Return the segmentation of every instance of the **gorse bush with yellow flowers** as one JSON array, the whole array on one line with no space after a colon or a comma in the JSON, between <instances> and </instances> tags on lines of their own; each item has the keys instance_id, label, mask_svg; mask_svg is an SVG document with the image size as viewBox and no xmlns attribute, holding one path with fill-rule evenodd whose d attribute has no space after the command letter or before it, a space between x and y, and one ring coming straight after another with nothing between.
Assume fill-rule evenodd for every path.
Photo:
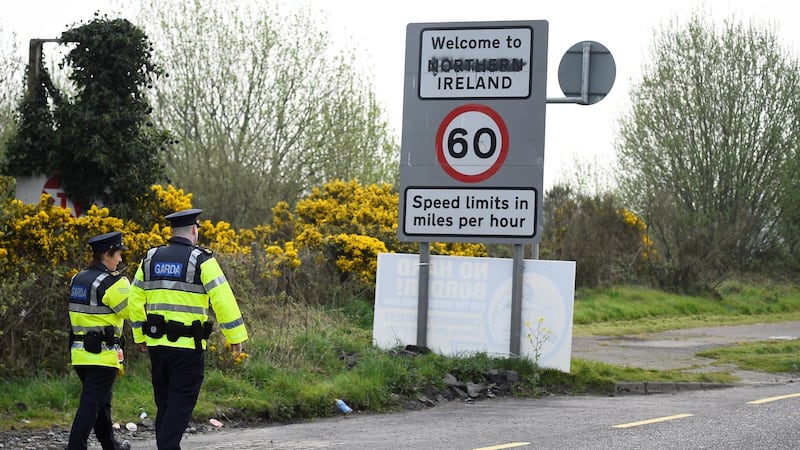
<instances>
[{"instance_id":1,"label":"gorse bush with yellow flowers","mask_svg":"<svg viewBox=\"0 0 800 450\"><path fill-rule=\"evenodd\" d=\"M334 181L314 190L293 208L281 201L274 207L271 222L249 229L233 230L229 223L201 219L199 244L212 249L222 265L244 311L262 302L305 302L310 304L341 306L356 298L371 301L373 296L378 254L382 252L418 252L418 244L400 243L397 238L397 195L388 184L364 186L355 181ZM148 248L165 244L170 235L169 223L162 217L172 212L192 207L191 195L173 187L156 185L151 188L153 196L139 200L138 217L149 218L144 224L116 217L106 208L93 206L79 218L72 218L69 211L55 206L46 193L36 205L25 204L13 198L8 188L0 206L0 345L4 350L0 360L0 373L22 372L36 367L57 371L65 371L67 354L64 350L68 328L66 297L70 278L89 263L91 256L86 240L94 235L121 230L126 247L122 270L130 279ZM483 244L432 244L432 253L480 256L487 255ZM13 183L4 177L1 181L11 187Z\"/></svg>"},{"instance_id":2,"label":"gorse bush with yellow flowers","mask_svg":"<svg viewBox=\"0 0 800 450\"><path fill-rule=\"evenodd\" d=\"M377 255L382 252L415 253L419 251L418 243L401 243L397 237L398 195L389 184L362 185L356 181L337 180L314 189L307 197L299 200L293 211L286 202L279 202L273 209L273 217L270 223L240 234L254 237L258 244L254 246L262 255L253 255L253 259L261 259L263 291L274 293L282 292L308 303L340 306L353 297L372 299L377 266ZM481 244L461 243L431 244L431 253L438 254L473 256L486 256L486 247Z\"/></svg>"}]
</instances>

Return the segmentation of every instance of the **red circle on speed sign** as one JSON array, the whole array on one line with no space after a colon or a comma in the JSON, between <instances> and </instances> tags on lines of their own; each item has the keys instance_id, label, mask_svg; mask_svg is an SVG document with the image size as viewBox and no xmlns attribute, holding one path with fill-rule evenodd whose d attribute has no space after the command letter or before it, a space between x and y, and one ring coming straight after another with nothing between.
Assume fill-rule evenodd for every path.
<instances>
[{"instance_id":1,"label":"red circle on speed sign","mask_svg":"<svg viewBox=\"0 0 800 450\"><path fill-rule=\"evenodd\" d=\"M493 108L480 104L464 104L451 111L442 121L437 131L436 140L437 159L445 171L454 179L465 182L477 182L487 180L500 169L508 153L509 141L507 126L500 115Z\"/></svg>"}]
</instances>

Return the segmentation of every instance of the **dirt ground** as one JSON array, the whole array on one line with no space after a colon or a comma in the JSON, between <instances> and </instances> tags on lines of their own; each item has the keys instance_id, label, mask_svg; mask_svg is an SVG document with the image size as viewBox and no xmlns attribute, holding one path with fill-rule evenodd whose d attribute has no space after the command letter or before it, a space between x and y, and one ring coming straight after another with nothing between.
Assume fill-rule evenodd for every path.
<instances>
[{"instance_id":1,"label":"dirt ground","mask_svg":"<svg viewBox=\"0 0 800 450\"><path fill-rule=\"evenodd\" d=\"M696 353L704 350L743 343L772 340L790 340L800 338L800 322L775 323L711 327L676 330L633 336L582 336L573 338L572 357L603 362L612 364L650 369L668 370L672 369L701 372L730 371L739 378L741 383L760 383L783 382L800 377L800 371L784 374L771 374L738 370L734 367L727 365L716 365L713 359L697 357Z\"/></svg>"}]
</instances>

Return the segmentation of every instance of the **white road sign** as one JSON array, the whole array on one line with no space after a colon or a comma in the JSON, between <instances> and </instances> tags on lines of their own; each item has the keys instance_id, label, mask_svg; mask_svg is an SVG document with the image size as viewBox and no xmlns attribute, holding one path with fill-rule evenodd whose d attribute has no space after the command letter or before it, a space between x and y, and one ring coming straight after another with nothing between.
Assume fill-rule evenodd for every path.
<instances>
[{"instance_id":1,"label":"white road sign","mask_svg":"<svg viewBox=\"0 0 800 450\"><path fill-rule=\"evenodd\" d=\"M405 235L437 235L441 237L456 236L493 237L533 237L536 230L535 216L536 204L536 191L532 189L467 189L429 188L409 188L405 193L405 219L402 225Z\"/></svg>"},{"instance_id":2,"label":"white road sign","mask_svg":"<svg viewBox=\"0 0 800 450\"><path fill-rule=\"evenodd\" d=\"M533 33L531 27L511 27L507 28L457 29L430 29L422 31L420 57L420 75L419 94L420 98L494 98L500 97L513 98L527 98L530 94L530 64Z\"/></svg>"}]
</instances>

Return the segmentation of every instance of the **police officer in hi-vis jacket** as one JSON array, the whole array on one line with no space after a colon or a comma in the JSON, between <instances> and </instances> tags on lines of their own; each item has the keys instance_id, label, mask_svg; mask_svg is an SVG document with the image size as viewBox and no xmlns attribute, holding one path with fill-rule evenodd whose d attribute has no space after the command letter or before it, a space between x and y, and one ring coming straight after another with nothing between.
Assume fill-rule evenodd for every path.
<instances>
[{"instance_id":1,"label":"police officer in hi-vis jacket","mask_svg":"<svg viewBox=\"0 0 800 450\"><path fill-rule=\"evenodd\" d=\"M150 249L141 261L131 286L129 305L134 340L150 355L152 384L157 411L155 423L158 450L179 449L182 436L190 421L204 376L204 352L213 324L208 321L209 302L216 316L220 330L236 356L241 353L241 344L248 336L240 311L230 286L211 250L197 246L200 209L191 209L176 212L166 216L172 228L172 236L167 245Z\"/></svg>"},{"instance_id":2,"label":"police officer in hi-vis jacket","mask_svg":"<svg viewBox=\"0 0 800 450\"><path fill-rule=\"evenodd\" d=\"M67 450L87 450L87 441L92 428L104 450L113 450L130 448L126 440L122 445L114 440L111 415L112 386L117 376L122 360L122 336L124 320L128 315L129 280L116 270L122 259L122 252L127 249L122 243L122 233L112 232L93 237L87 241L93 249L93 260L89 267L75 275L70 282L69 315L71 325L70 340L71 362L82 384L79 407L74 415Z\"/></svg>"}]
</instances>

